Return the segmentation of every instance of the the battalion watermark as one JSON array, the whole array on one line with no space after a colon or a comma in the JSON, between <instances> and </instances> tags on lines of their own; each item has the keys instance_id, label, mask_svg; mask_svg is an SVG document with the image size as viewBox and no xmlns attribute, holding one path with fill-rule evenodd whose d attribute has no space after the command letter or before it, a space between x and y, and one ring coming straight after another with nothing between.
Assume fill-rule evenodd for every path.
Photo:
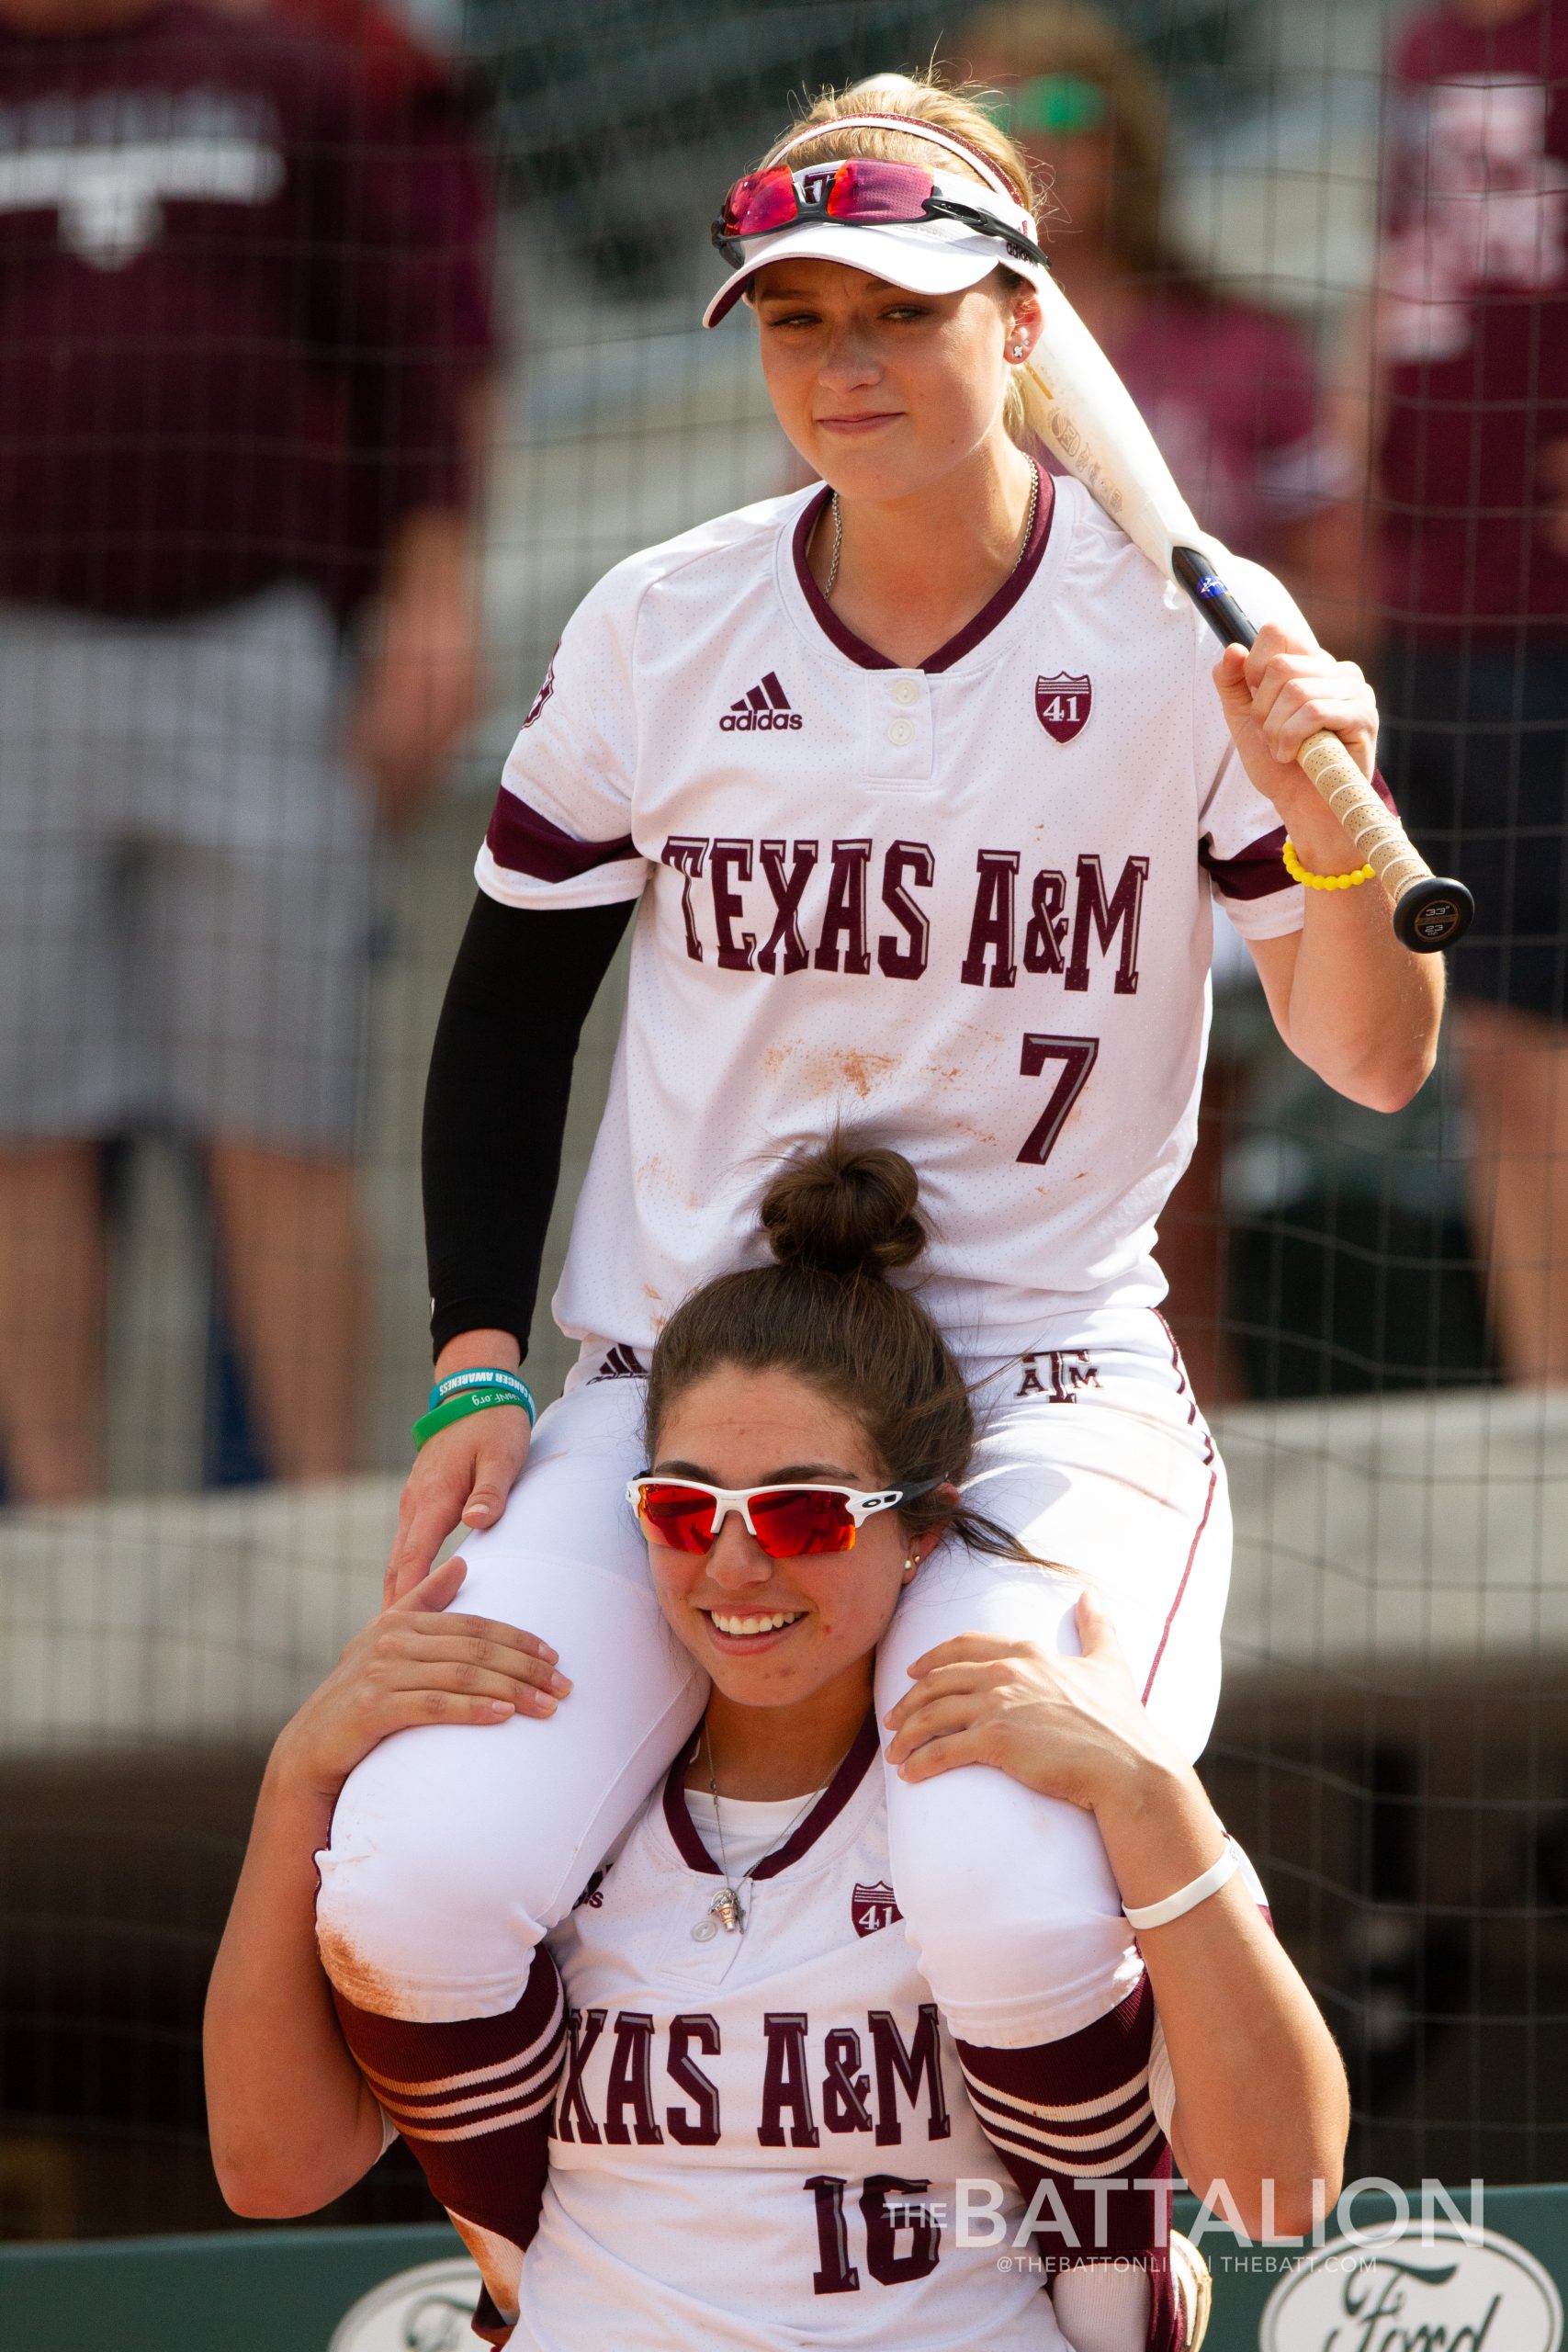
<instances>
[{"instance_id":1,"label":"the battalion watermark","mask_svg":"<svg viewBox=\"0 0 1568 2352\"><path fill-rule=\"evenodd\" d=\"M1387 2243L1432 2243L1444 2233L1473 2245L1484 2243L1484 2183L1476 2177L1460 2193L1439 2181L1425 2179L1415 2192L1382 2176L1364 2176L1346 2184L1331 2203L1325 2181L1314 2182L1309 2226L1294 2233L1279 2227L1275 2184L1265 2179L1252 2227L1224 2179L1215 2181L1183 2233L1197 2245L1223 2232L1224 2242L1206 2248L1211 2267L1267 2271L1275 2256L1325 2249L1331 2240L1349 2255ZM1027 2263L1050 2267L1100 2256L1111 2259L1117 2234L1111 2224L1111 2199L1119 2193L1157 2191L1171 2185L1159 2179L1084 2179L1066 2184L1091 2206L1089 2230L1071 2219L1058 2184L1047 2176L1040 2181L1021 2217L1016 2213L1016 2192L995 2179L965 2178L956 2181L953 2223L957 2245L1007 2248L1007 2269ZM924 2209L933 2222L946 2222L946 2204L925 2200ZM1166 2199L1156 2198L1156 2230L1165 2229Z\"/></svg>"}]
</instances>

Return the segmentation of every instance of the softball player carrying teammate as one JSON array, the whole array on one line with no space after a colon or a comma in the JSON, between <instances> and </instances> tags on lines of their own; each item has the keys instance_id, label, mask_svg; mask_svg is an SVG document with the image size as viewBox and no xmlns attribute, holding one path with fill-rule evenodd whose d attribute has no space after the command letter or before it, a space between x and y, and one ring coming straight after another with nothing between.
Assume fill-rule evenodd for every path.
<instances>
[{"instance_id":1,"label":"softball player carrying teammate","mask_svg":"<svg viewBox=\"0 0 1568 2352\"><path fill-rule=\"evenodd\" d=\"M1017 1561L1018 1543L961 1506L975 1421L962 1371L917 1299L885 1278L923 1248L914 1171L898 1154L839 1146L804 1157L770 1185L761 1217L778 1263L717 1277L676 1311L652 1351L643 1474L632 1484L665 1623L712 1687L701 1730L547 1947L565 1988L531 2062L412 2094L399 2078L400 2027L379 2019L380 2051L358 2032L368 2087L341 2040L311 1939L312 1860L346 1771L439 1691L478 1727L548 1679L550 1667L514 1628L438 1613L462 1574L450 1563L361 1635L276 1745L243 1878L213 1982L208 2038L214 2153L226 2191L243 2211L299 2212L342 2192L379 2154L388 2122L437 2158L505 2105L513 2163L505 2224L515 2232L525 2196L538 2218L525 2259L471 2214L461 2223L490 2283L480 2330L522 2350L817 2345L1099 2350L1095 2274L1058 2265L1068 2240L1045 2199L1032 2216L996 2166L899 1918L873 1700L874 1646L945 1533L989 1557ZM1123 2119L1140 2132L1145 2173L1164 2175L1168 2133L1201 2189L1219 2179L1255 2223L1269 2182L1280 2227L1305 2226L1314 2197L1336 2194L1347 2119L1344 2074L1322 2018L1269 1929L1194 1772L1148 1721L1104 1612L1089 1595L1077 1604L1082 1658L995 1636L941 1650L889 1720L894 1758L939 1774L988 1755L1019 1787L1084 1808L1100 1824L1119 1894L1134 1905L1146 1961L1130 2005L1150 2046ZM1186 2348L1200 2336L1207 2282L1192 2247L1172 2238L1150 2341ZM1056 2127L1091 2152L1098 2122L1077 2115ZM487 1665L464 1679L469 1635ZM549 2114L562 2038L567 2071Z\"/></svg>"},{"instance_id":2,"label":"softball player carrying teammate","mask_svg":"<svg viewBox=\"0 0 1568 2352\"><path fill-rule=\"evenodd\" d=\"M387 2072L381 2019L400 2022L402 2082L458 2078L531 2048L555 1997L534 1953L693 1730L704 1680L664 1629L623 1484L639 1466L642 1372L660 1327L697 1283L755 1248L756 1203L781 1157L843 1114L919 1162L934 1238L921 1293L974 1386L983 1422L971 1499L1065 1575L947 1549L900 1605L879 1654L885 1712L933 1645L965 1633L1071 1649L1079 1584L1093 1580L1158 1727L1194 1758L1214 1714L1230 1536L1224 1474L1160 1314L1154 1223L1191 1145L1206 1028L1212 891L1250 944L1282 1035L1321 1077L1367 1105L1403 1103L1431 1067L1442 979L1393 940L1386 904L1292 755L1314 729L1333 728L1371 772L1376 708L1359 672L1320 652L1276 583L1241 566L1244 602L1285 618L1212 669L1201 626L1077 484L1041 473L1021 395L1043 277L1024 166L1008 140L964 96L897 77L827 98L728 198L716 232L736 268L706 315L714 324L745 296L780 423L822 485L737 512L616 566L573 616L506 768L434 1052L427 1106L426 1186L439 1374L457 1380L411 1475L389 1587L406 1591L459 1519L470 1531L467 1601L570 1655L575 1689L547 1724L517 1717L497 1739L440 1724L377 1750L344 1789L322 1872L322 1960ZM1041 2112L1066 2070L1105 2116L1097 2180L1132 2178L1141 2150L1116 2111L1143 2059L1124 2007L1140 1972L1102 1844L1089 1815L979 1768L888 1787L889 1835L902 1914L996 2145L1026 2195L1077 2163ZM580 1023L636 904L626 1025L554 1311L583 1350L565 1395L529 1438L516 1395ZM1143 2200L1104 2195L1103 2255L1142 2251ZM1282 827L1306 872L1346 887L1301 890L1281 863ZM502 2163L502 2132L468 2145L476 2174ZM1118 2271L1130 2333L1145 2281Z\"/></svg>"}]
</instances>

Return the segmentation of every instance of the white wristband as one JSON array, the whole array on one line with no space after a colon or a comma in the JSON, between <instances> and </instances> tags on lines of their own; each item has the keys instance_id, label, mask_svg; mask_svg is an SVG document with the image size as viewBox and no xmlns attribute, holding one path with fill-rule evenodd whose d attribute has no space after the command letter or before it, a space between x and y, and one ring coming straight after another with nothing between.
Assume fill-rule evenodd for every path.
<instances>
[{"instance_id":1,"label":"white wristband","mask_svg":"<svg viewBox=\"0 0 1568 2352\"><path fill-rule=\"evenodd\" d=\"M1155 1904L1141 1907L1123 1906L1123 1917L1135 1930L1150 1929L1173 1922L1199 1905L1232 1877L1239 1866L1236 1849L1228 1838L1224 1852L1212 1867L1173 1894Z\"/></svg>"}]
</instances>

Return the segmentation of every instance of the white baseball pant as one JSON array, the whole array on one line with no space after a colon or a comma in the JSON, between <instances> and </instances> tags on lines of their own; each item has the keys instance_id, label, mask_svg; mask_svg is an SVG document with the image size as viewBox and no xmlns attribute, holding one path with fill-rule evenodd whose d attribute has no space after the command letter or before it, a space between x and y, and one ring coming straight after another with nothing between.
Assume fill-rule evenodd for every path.
<instances>
[{"instance_id":1,"label":"white baseball pant","mask_svg":"<svg viewBox=\"0 0 1568 2352\"><path fill-rule=\"evenodd\" d=\"M421 1726L385 1740L344 1787L321 1868L319 1916L341 1988L360 2006L417 2022L500 2015L519 2000L536 1942L564 1914L700 1719L707 1685L660 1616L625 1486L642 1465L642 1382L621 1370L630 1351L592 1344L536 1430L528 1466L497 1527L464 1542L468 1576L453 1607L524 1626L554 1645L575 1689L555 1715L480 1726ZM1151 1713L1191 1758L1202 1750L1215 1711L1232 1534L1224 1475L1163 1318L1147 1308L1097 1309L1020 1359L968 1361L982 1430L965 1497L1058 1568L1027 1568L943 1544L904 1595L879 1655L876 1703L884 1714L908 1686L907 1664L939 1642L972 1630L1008 1634L1071 1653L1077 1592L1091 1581L1112 1618ZM913 1786L889 1776L890 1834L897 1898L936 1998L959 2039L1008 2049L1059 2039L1106 2013L1137 1980L1140 1965L1093 1818L985 1768L964 1768Z\"/></svg>"}]
</instances>

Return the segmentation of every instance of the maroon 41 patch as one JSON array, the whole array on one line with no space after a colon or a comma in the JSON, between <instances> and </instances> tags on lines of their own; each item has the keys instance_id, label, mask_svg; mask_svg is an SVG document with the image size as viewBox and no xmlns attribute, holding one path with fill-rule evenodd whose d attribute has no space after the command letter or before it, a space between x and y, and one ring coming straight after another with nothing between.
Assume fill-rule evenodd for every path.
<instances>
[{"instance_id":1,"label":"maroon 41 patch","mask_svg":"<svg viewBox=\"0 0 1568 2352\"><path fill-rule=\"evenodd\" d=\"M1059 673L1053 677L1037 676L1035 690L1035 707L1041 725L1055 741L1065 743L1079 734L1090 714L1092 692L1089 677Z\"/></svg>"},{"instance_id":2,"label":"maroon 41 patch","mask_svg":"<svg viewBox=\"0 0 1568 2352\"><path fill-rule=\"evenodd\" d=\"M858 1935L864 1939L903 1917L891 1885L884 1882L870 1884L856 1883L852 1898L852 1917Z\"/></svg>"}]
</instances>

